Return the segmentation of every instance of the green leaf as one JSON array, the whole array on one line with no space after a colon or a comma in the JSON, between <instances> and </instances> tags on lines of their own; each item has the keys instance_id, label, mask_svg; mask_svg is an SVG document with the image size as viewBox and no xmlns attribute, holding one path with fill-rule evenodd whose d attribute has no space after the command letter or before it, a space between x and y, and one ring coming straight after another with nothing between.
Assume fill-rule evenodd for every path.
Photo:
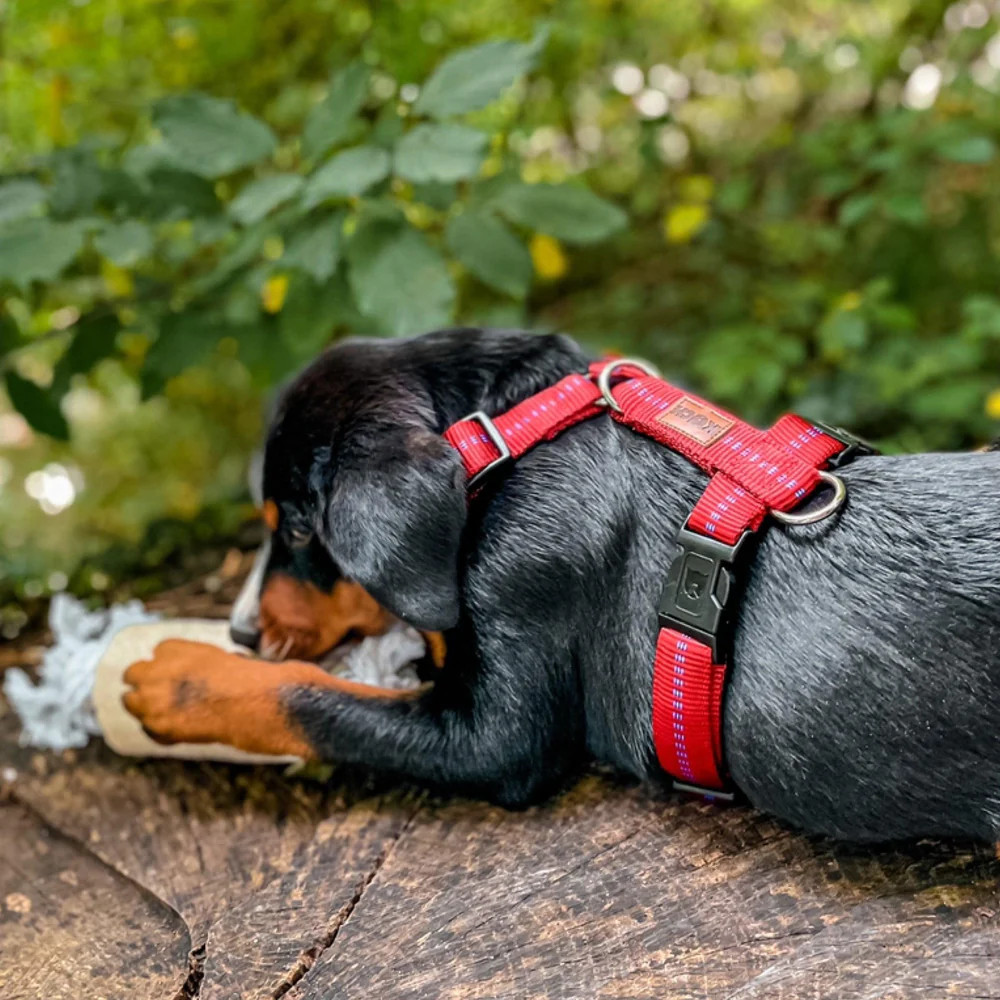
<instances>
[{"instance_id":1,"label":"green leaf","mask_svg":"<svg viewBox=\"0 0 1000 1000\"><path fill-rule=\"evenodd\" d=\"M117 224L107 224L95 238L94 244L99 253L120 267L129 268L151 254L154 244L152 233L146 225L136 220L130 220Z\"/></svg>"},{"instance_id":2,"label":"green leaf","mask_svg":"<svg viewBox=\"0 0 1000 1000\"><path fill-rule=\"evenodd\" d=\"M423 203L430 207L439 211L446 211L459 199L455 183L428 182L414 185L413 194L415 200Z\"/></svg>"},{"instance_id":3,"label":"green leaf","mask_svg":"<svg viewBox=\"0 0 1000 1000\"><path fill-rule=\"evenodd\" d=\"M888 197L885 202L885 210L893 217L913 226L923 226L927 220L927 214L921 197L917 195L899 193Z\"/></svg>"},{"instance_id":4,"label":"green leaf","mask_svg":"<svg viewBox=\"0 0 1000 1000\"><path fill-rule=\"evenodd\" d=\"M542 30L531 42L526 44L509 41L490 42L457 52L445 59L426 82L414 107L415 112L440 118L472 111L483 107L495 100L521 76L531 69L547 41L547 31Z\"/></svg>"},{"instance_id":5,"label":"green leaf","mask_svg":"<svg viewBox=\"0 0 1000 1000\"><path fill-rule=\"evenodd\" d=\"M407 228L394 238L374 244L372 249L352 254L350 280L357 304L362 313L373 319L384 333L398 335L420 333L446 324L451 320L455 290L444 260L418 231Z\"/></svg>"},{"instance_id":6,"label":"green leaf","mask_svg":"<svg viewBox=\"0 0 1000 1000\"><path fill-rule=\"evenodd\" d=\"M16 349L22 345L22 338L19 328L11 316L4 311L0 311L0 359L10 352Z\"/></svg>"},{"instance_id":7,"label":"green leaf","mask_svg":"<svg viewBox=\"0 0 1000 1000\"><path fill-rule=\"evenodd\" d=\"M388 175L390 167L390 156L385 150L370 146L361 146L342 151L329 160L308 178L303 194L302 207L308 209L331 197L349 197L358 195L382 180Z\"/></svg>"},{"instance_id":8,"label":"green leaf","mask_svg":"<svg viewBox=\"0 0 1000 1000\"><path fill-rule=\"evenodd\" d=\"M170 168L152 170L145 179L145 195L143 213L152 217L170 220L210 215L218 211L220 205L211 182L191 172Z\"/></svg>"},{"instance_id":9,"label":"green leaf","mask_svg":"<svg viewBox=\"0 0 1000 1000\"><path fill-rule=\"evenodd\" d=\"M393 240L398 238L406 227L405 217L395 204L379 200L364 201L355 229L346 247L346 255L351 266L359 265L364 267L366 262L379 253Z\"/></svg>"},{"instance_id":10,"label":"green leaf","mask_svg":"<svg viewBox=\"0 0 1000 1000\"><path fill-rule=\"evenodd\" d=\"M939 153L945 159L955 162L970 164L983 164L992 160L996 152L996 146L991 138L984 136L968 136L948 141L939 147Z\"/></svg>"},{"instance_id":11,"label":"green leaf","mask_svg":"<svg viewBox=\"0 0 1000 1000\"><path fill-rule=\"evenodd\" d=\"M53 392L60 396L68 390L72 375L89 372L97 362L114 354L117 346L117 336L122 326L114 315L83 316L70 331L72 337L66 350L55 367L52 386Z\"/></svg>"},{"instance_id":12,"label":"green leaf","mask_svg":"<svg viewBox=\"0 0 1000 1000\"><path fill-rule=\"evenodd\" d=\"M69 428L56 400L50 392L13 371L8 371L5 375L6 390L11 403L33 429L41 433L60 440L69 440Z\"/></svg>"},{"instance_id":13,"label":"green leaf","mask_svg":"<svg viewBox=\"0 0 1000 1000\"><path fill-rule=\"evenodd\" d=\"M985 398L994 386L994 380L987 375L971 375L953 377L937 384L922 386L919 392L913 393L908 397L908 409L914 418L922 422L945 422L958 424L970 414L980 412Z\"/></svg>"},{"instance_id":14,"label":"green leaf","mask_svg":"<svg viewBox=\"0 0 1000 1000\"><path fill-rule=\"evenodd\" d=\"M0 186L0 224L18 220L30 216L39 214L47 198L46 190L37 181L26 180L10 180Z\"/></svg>"},{"instance_id":15,"label":"green leaf","mask_svg":"<svg viewBox=\"0 0 1000 1000\"><path fill-rule=\"evenodd\" d=\"M115 167L102 170L101 177L101 189L99 201L113 210L120 210L123 214L134 215L145 215L147 211L146 201L140 181L123 169Z\"/></svg>"},{"instance_id":16,"label":"green leaf","mask_svg":"<svg viewBox=\"0 0 1000 1000\"><path fill-rule=\"evenodd\" d=\"M85 227L78 223L58 223L44 218L23 220L5 229L0 235L0 281L7 279L25 289L33 280L49 281L57 277L75 257L83 245Z\"/></svg>"},{"instance_id":17,"label":"green leaf","mask_svg":"<svg viewBox=\"0 0 1000 1000\"><path fill-rule=\"evenodd\" d=\"M371 131L369 139L370 144L391 150L402 136L405 130L404 120L396 106L390 103L383 106L380 110Z\"/></svg>"},{"instance_id":18,"label":"green leaf","mask_svg":"<svg viewBox=\"0 0 1000 1000\"><path fill-rule=\"evenodd\" d=\"M247 184L229 206L229 211L233 218L246 226L259 221L280 205L288 201L300 191L304 182L298 175L286 173L265 177Z\"/></svg>"},{"instance_id":19,"label":"green leaf","mask_svg":"<svg viewBox=\"0 0 1000 1000\"><path fill-rule=\"evenodd\" d=\"M269 224L260 224L241 232L233 244L221 257L214 269L202 274L193 280L189 287L189 293L194 296L204 295L222 286L241 270L256 260L262 251L264 243L269 235Z\"/></svg>"},{"instance_id":20,"label":"green leaf","mask_svg":"<svg viewBox=\"0 0 1000 1000\"><path fill-rule=\"evenodd\" d=\"M103 190L103 179L101 170L94 156L81 149L58 150L54 156L53 187L49 200L51 212L60 216L80 215L92 211Z\"/></svg>"},{"instance_id":21,"label":"green leaf","mask_svg":"<svg viewBox=\"0 0 1000 1000\"><path fill-rule=\"evenodd\" d=\"M850 227L866 218L876 206L876 197L871 194L863 193L854 195L845 199L840 208L839 215L839 222L842 226Z\"/></svg>"},{"instance_id":22,"label":"green leaf","mask_svg":"<svg viewBox=\"0 0 1000 1000\"><path fill-rule=\"evenodd\" d=\"M446 232L447 245L458 260L473 274L488 285L517 298L523 298L531 285L533 274L532 259L527 249L505 226L491 214L467 211L449 221Z\"/></svg>"},{"instance_id":23,"label":"green leaf","mask_svg":"<svg viewBox=\"0 0 1000 1000\"><path fill-rule=\"evenodd\" d=\"M503 189L497 200L497 209L512 222L571 243L585 244L599 241L624 228L629 220L621 209L584 188L573 185L517 184Z\"/></svg>"},{"instance_id":24,"label":"green leaf","mask_svg":"<svg viewBox=\"0 0 1000 1000\"><path fill-rule=\"evenodd\" d=\"M301 367L302 359L297 357L280 336L276 335L277 318L269 317L267 319L244 323L233 327L230 331L237 341L239 360L250 374L255 386L265 391L273 390L274 385Z\"/></svg>"},{"instance_id":25,"label":"green leaf","mask_svg":"<svg viewBox=\"0 0 1000 1000\"><path fill-rule=\"evenodd\" d=\"M161 392L168 379L208 359L220 338L229 332L228 327L224 325L218 317L205 313L182 313L170 315L162 322L158 336L147 352L143 362L141 377L142 398L146 399Z\"/></svg>"},{"instance_id":26,"label":"green leaf","mask_svg":"<svg viewBox=\"0 0 1000 1000\"><path fill-rule=\"evenodd\" d=\"M477 129L457 124L436 124L424 123L417 126L403 136L397 144L395 151L395 170L398 175L416 183L435 181L450 182L475 176L481 166L487 139L486 134Z\"/></svg>"},{"instance_id":27,"label":"green leaf","mask_svg":"<svg viewBox=\"0 0 1000 1000\"><path fill-rule=\"evenodd\" d=\"M841 362L850 355L861 351L867 343L869 335L869 328L865 317L857 310L837 310L823 321L818 330L818 338L824 359Z\"/></svg>"},{"instance_id":28,"label":"green leaf","mask_svg":"<svg viewBox=\"0 0 1000 1000\"><path fill-rule=\"evenodd\" d=\"M282 260L282 265L298 269L311 276L318 282L324 282L334 274L340 259L344 214L339 214L314 222L304 227L291 237Z\"/></svg>"},{"instance_id":29,"label":"green leaf","mask_svg":"<svg viewBox=\"0 0 1000 1000\"><path fill-rule=\"evenodd\" d=\"M337 327L352 311L350 291L343 279L331 281L318 285L305 276L297 276L292 282L288 292L285 304L278 317L279 336L299 363L316 356L330 341Z\"/></svg>"},{"instance_id":30,"label":"green leaf","mask_svg":"<svg viewBox=\"0 0 1000 1000\"><path fill-rule=\"evenodd\" d=\"M203 177L216 178L253 164L271 155L277 144L276 137L266 124L237 108L232 102L196 93L165 97L154 106L153 123L161 132L174 160L181 166Z\"/></svg>"},{"instance_id":31,"label":"green leaf","mask_svg":"<svg viewBox=\"0 0 1000 1000\"><path fill-rule=\"evenodd\" d=\"M367 93L369 73L364 63L354 62L345 68L333 78L327 96L311 110L304 125L302 141L303 153L313 160L322 155L333 146L347 137L352 121L363 103Z\"/></svg>"}]
</instances>

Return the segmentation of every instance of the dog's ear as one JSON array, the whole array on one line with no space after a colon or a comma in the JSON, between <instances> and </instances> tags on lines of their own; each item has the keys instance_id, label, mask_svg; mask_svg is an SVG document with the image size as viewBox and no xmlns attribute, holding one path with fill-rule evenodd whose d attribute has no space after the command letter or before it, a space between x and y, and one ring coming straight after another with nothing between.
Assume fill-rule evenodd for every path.
<instances>
[{"instance_id":1,"label":"dog's ear","mask_svg":"<svg viewBox=\"0 0 1000 1000\"><path fill-rule=\"evenodd\" d=\"M325 543L344 574L361 584L380 604L419 629L438 631L455 625L459 617L460 602L458 572L459 549L467 511L464 470L458 454L440 436L428 430L411 428L384 436L365 456L363 463L342 466L334 472L324 523Z\"/></svg>"}]
</instances>

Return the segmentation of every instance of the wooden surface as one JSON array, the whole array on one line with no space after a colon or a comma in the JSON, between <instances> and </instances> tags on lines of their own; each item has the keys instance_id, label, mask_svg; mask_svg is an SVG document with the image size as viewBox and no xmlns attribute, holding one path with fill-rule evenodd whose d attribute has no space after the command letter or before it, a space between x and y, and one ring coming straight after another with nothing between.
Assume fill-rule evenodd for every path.
<instances>
[{"instance_id":1,"label":"wooden surface","mask_svg":"<svg viewBox=\"0 0 1000 1000\"><path fill-rule=\"evenodd\" d=\"M745 809L721 810L688 801L673 801L621 779L595 772L543 807L514 814L473 802L437 800L357 772L338 772L327 782L284 776L276 769L122 760L98 743L79 753L45 755L17 747L15 719L0 705L0 996L1 1000L228 998L380 998L697 998L701 1000L891 1000L1000 997L1000 865L987 847L930 843L874 851L807 839ZM231 588L194 589L174 597L178 612L222 611Z\"/></svg>"}]
</instances>

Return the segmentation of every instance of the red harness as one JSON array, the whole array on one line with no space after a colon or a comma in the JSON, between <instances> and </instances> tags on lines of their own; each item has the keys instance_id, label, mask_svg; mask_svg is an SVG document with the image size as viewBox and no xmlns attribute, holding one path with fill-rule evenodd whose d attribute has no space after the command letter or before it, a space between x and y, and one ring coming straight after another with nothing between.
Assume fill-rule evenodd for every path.
<instances>
[{"instance_id":1,"label":"red harness","mask_svg":"<svg viewBox=\"0 0 1000 1000\"><path fill-rule=\"evenodd\" d=\"M838 510L846 495L842 481L827 471L872 448L842 430L786 414L766 433L657 377L643 362L607 360L591 365L589 375L573 374L494 418L477 411L449 427L444 438L460 453L472 490L480 487L485 476L574 424L606 412L617 421L683 455L712 478L679 534L681 553L671 566L659 612L659 629L654 662L652 724L655 749L661 765L680 789L729 800L722 744L722 705L730 653L728 632L733 624L732 601L737 591L734 569L740 550L769 514L788 523L812 523ZM834 489L831 500L807 513L791 514L824 481Z\"/></svg>"}]
</instances>

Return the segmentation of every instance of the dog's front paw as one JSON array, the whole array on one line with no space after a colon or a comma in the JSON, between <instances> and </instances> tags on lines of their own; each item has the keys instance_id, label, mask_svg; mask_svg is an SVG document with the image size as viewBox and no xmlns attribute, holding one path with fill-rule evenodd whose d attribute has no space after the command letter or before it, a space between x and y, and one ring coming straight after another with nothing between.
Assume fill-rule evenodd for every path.
<instances>
[{"instance_id":1,"label":"dog's front paw","mask_svg":"<svg viewBox=\"0 0 1000 1000\"><path fill-rule=\"evenodd\" d=\"M153 658L132 664L124 674L124 682L133 688L122 697L125 708L138 719L146 733L159 743L222 743L250 752L311 756L311 750L302 735L292 730L282 699L282 689L300 682L297 667L309 665L293 663L281 666L267 664L202 643L173 639L161 642L154 651Z\"/></svg>"}]
</instances>

